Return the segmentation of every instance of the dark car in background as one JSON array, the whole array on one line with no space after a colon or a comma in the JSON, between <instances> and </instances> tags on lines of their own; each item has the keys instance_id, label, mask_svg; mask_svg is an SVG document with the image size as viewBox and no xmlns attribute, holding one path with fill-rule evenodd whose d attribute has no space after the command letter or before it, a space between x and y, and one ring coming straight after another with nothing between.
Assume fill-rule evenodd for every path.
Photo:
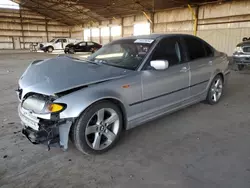
<instances>
[{"instance_id":1,"label":"dark car in background","mask_svg":"<svg viewBox=\"0 0 250 188\"><path fill-rule=\"evenodd\" d=\"M237 66L239 71L243 70L246 66L250 66L250 38L243 38L243 42L242 42L237 45L235 50L233 54L233 60L234 62Z\"/></svg>"},{"instance_id":2,"label":"dark car in background","mask_svg":"<svg viewBox=\"0 0 250 188\"><path fill-rule=\"evenodd\" d=\"M67 53L74 54L76 52L89 52L93 53L102 47L103 46L99 44L91 41L83 41L79 42L75 44L72 43L67 45L65 48L64 52Z\"/></svg>"}]
</instances>

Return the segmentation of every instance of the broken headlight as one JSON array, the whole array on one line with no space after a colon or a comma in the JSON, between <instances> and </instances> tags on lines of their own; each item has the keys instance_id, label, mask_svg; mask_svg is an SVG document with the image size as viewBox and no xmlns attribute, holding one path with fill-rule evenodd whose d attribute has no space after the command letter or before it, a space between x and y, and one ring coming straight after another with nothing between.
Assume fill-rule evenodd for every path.
<instances>
[{"instance_id":1,"label":"broken headlight","mask_svg":"<svg viewBox=\"0 0 250 188\"><path fill-rule=\"evenodd\" d=\"M44 97L39 95L33 95L28 97L23 101L22 106L24 108L32 112L40 114L57 113L61 112L66 109L67 105L66 104L58 103L53 103L53 100L48 99L48 97Z\"/></svg>"}]
</instances>

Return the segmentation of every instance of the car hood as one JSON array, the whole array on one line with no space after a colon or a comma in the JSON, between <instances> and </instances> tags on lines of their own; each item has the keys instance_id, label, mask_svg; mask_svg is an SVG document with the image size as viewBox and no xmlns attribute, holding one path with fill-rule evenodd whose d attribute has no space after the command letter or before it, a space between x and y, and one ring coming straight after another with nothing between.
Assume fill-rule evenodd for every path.
<instances>
[{"instance_id":1,"label":"car hood","mask_svg":"<svg viewBox=\"0 0 250 188\"><path fill-rule=\"evenodd\" d=\"M39 43L42 44L44 46L48 46L54 44L52 43L46 42L48 43Z\"/></svg>"},{"instance_id":2,"label":"car hood","mask_svg":"<svg viewBox=\"0 0 250 188\"><path fill-rule=\"evenodd\" d=\"M73 43L69 43L71 44L66 45L66 47L72 47L76 45Z\"/></svg>"},{"instance_id":3,"label":"car hood","mask_svg":"<svg viewBox=\"0 0 250 188\"><path fill-rule=\"evenodd\" d=\"M127 75L132 71L102 64L98 65L98 64L87 63L86 61L74 59L65 56L39 61L35 61L30 64L19 80L19 86L23 91L22 97L27 93L31 92L38 93L46 95L51 95L79 87L97 83L119 78Z\"/></svg>"}]
</instances>

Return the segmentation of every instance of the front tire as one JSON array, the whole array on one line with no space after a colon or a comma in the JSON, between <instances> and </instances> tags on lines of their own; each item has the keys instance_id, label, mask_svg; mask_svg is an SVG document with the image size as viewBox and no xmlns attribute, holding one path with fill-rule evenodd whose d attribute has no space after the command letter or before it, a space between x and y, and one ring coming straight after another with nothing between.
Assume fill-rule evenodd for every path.
<instances>
[{"instance_id":1,"label":"front tire","mask_svg":"<svg viewBox=\"0 0 250 188\"><path fill-rule=\"evenodd\" d=\"M207 97L206 99L207 103L212 105L218 103L221 98L221 97L223 93L224 87L223 80L221 75L217 75L213 80L210 85L208 92Z\"/></svg>"},{"instance_id":2,"label":"front tire","mask_svg":"<svg viewBox=\"0 0 250 188\"><path fill-rule=\"evenodd\" d=\"M74 54L75 52L74 48L70 48L68 52L70 53L68 54Z\"/></svg>"},{"instance_id":3,"label":"front tire","mask_svg":"<svg viewBox=\"0 0 250 188\"><path fill-rule=\"evenodd\" d=\"M86 154L101 154L107 151L112 148L116 144L120 137L122 130L123 125L122 114L120 108L114 104L108 101L102 101L104 102L99 102L91 106L83 112L77 121L73 126L72 133L73 141L77 149Z\"/></svg>"},{"instance_id":4,"label":"front tire","mask_svg":"<svg viewBox=\"0 0 250 188\"><path fill-rule=\"evenodd\" d=\"M47 50L48 53L52 53L53 52L53 48L52 47L48 47Z\"/></svg>"}]
</instances>

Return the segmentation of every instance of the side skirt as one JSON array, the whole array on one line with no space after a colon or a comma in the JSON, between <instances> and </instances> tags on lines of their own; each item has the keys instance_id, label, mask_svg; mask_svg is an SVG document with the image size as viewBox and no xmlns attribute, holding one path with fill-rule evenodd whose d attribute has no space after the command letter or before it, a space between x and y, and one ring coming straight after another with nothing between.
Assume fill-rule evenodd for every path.
<instances>
[{"instance_id":1,"label":"side skirt","mask_svg":"<svg viewBox=\"0 0 250 188\"><path fill-rule=\"evenodd\" d=\"M170 114L179 110L187 107L200 102L206 99L207 93L208 92L204 92L204 93L198 95L181 102L166 107L156 111L150 114L144 115L132 120L128 122L127 129L128 130L143 124L150 121L154 120L162 116L164 116L168 114Z\"/></svg>"}]
</instances>

